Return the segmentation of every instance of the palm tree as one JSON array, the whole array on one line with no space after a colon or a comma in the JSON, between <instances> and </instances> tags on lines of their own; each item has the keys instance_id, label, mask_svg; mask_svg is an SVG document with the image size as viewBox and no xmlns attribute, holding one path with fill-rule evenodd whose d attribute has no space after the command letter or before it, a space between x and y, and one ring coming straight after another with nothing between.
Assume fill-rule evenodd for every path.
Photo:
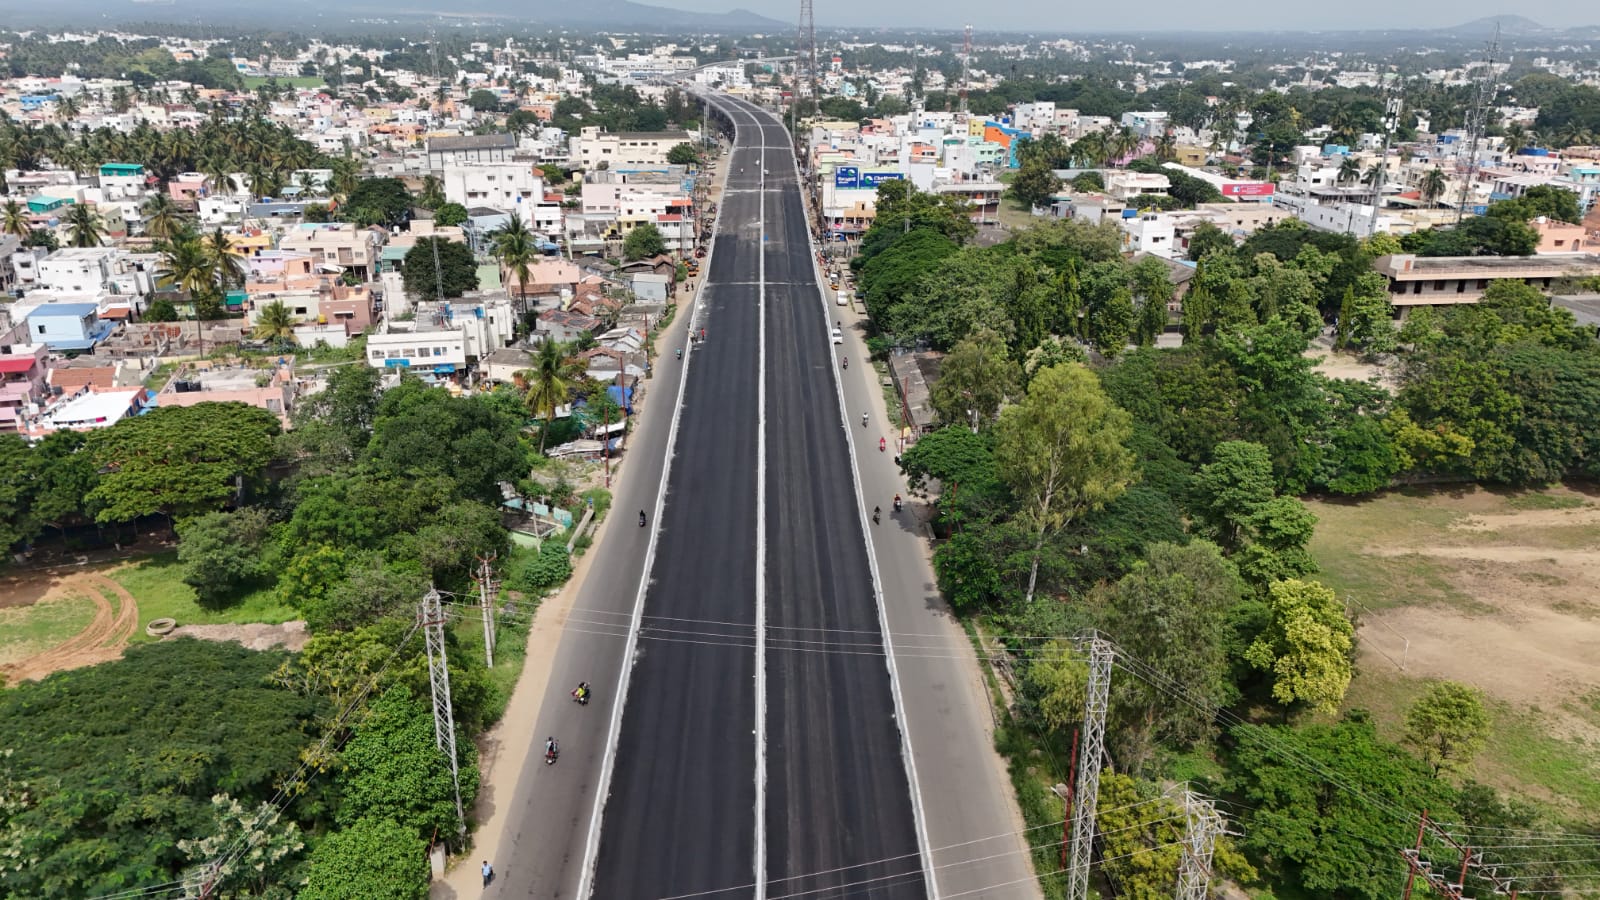
<instances>
[{"instance_id":1,"label":"palm tree","mask_svg":"<svg viewBox=\"0 0 1600 900\"><path fill-rule=\"evenodd\" d=\"M201 246L211 265L219 285L224 290L231 286L243 284L245 271L239 255L233 252L233 242L228 234L218 227L211 233L200 239Z\"/></svg>"},{"instance_id":2,"label":"palm tree","mask_svg":"<svg viewBox=\"0 0 1600 900\"><path fill-rule=\"evenodd\" d=\"M1506 128L1504 138L1508 155L1515 155L1522 149L1531 145L1532 139L1527 129L1521 123L1513 123Z\"/></svg>"},{"instance_id":3,"label":"palm tree","mask_svg":"<svg viewBox=\"0 0 1600 900\"><path fill-rule=\"evenodd\" d=\"M300 170L296 176L296 185L299 189L302 197L316 197L321 195L321 183L310 170Z\"/></svg>"},{"instance_id":4,"label":"palm tree","mask_svg":"<svg viewBox=\"0 0 1600 900\"><path fill-rule=\"evenodd\" d=\"M1157 160L1163 162L1169 162L1177 159L1176 148L1176 140L1171 130L1167 130L1156 140L1154 150Z\"/></svg>"},{"instance_id":5,"label":"palm tree","mask_svg":"<svg viewBox=\"0 0 1600 900\"><path fill-rule=\"evenodd\" d=\"M1443 195L1450 181L1440 167L1436 166L1424 175L1419 185L1420 194L1424 203L1431 207L1439 197Z\"/></svg>"},{"instance_id":6,"label":"palm tree","mask_svg":"<svg viewBox=\"0 0 1600 900\"><path fill-rule=\"evenodd\" d=\"M530 273L529 266L538 254L534 236L518 214L513 213L505 224L491 233L491 252L505 271L516 276L519 299L525 296L525 286Z\"/></svg>"},{"instance_id":7,"label":"palm tree","mask_svg":"<svg viewBox=\"0 0 1600 900\"><path fill-rule=\"evenodd\" d=\"M91 207L86 204L73 204L65 219L69 234L69 244L74 247L96 247L102 244L105 223L99 214Z\"/></svg>"},{"instance_id":8,"label":"palm tree","mask_svg":"<svg viewBox=\"0 0 1600 900\"><path fill-rule=\"evenodd\" d=\"M1361 167L1359 161L1352 156L1346 155L1341 162L1336 176L1339 184L1343 184L1360 180L1361 175Z\"/></svg>"},{"instance_id":9,"label":"palm tree","mask_svg":"<svg viewBox=\"0 0 1600 900\"><path fill-rule=\"evenodd\" d=\"M58 118L64 121L73 119L79 114L79 107L77 101L71 97L61 97L56 104L56 113Z\"/></svg>"},{"instance_id":10,"label":"palm tree","mask_svg":"<svg viewBox=\"0 0 1600 900\"><path fill-rule=\"evenodd\" d=\"M3 210L0 214L0 233L12 235L22 238L28 237L32 229L27 209L13 199L8 199L5 203Z\"/></svg>"},{"instance_id":11,"label":"palm tree","mask_svg":"<svg viewBox=\"0 0 1600 900\"><path fill-rule=\"evenodd\" d=\"M163 252L163 264L156 274L158 278L189 293L198 302L197 298L215 289L215 270L209 255L198 239L186 238L169 243Z\"/></svg>"},{"instance_id":12,"label":"palm tree","mask_svg":"<svg viewBox=\"0 0 1600 900\"><path fill-rule=\"evenodd\" d=\"M442 189L442 183L439 177L432 174L424 176L418 203L424 208L433 210L447 202Z\"/></svg>"},{"instance_id":13,"label":"palm tree","mask_svg":"<svg viewBox=\"0 0 1600 900\"><path fill-rule=\"evenodd\" d=\"M1383 162L1378 162L1369 168L1362 177L1362 181L1369 186L1376 187L1386 174Z\"/></svg>"},{"instance_id":14,"label":"palm tree","mask_svg":"<svg viewBox=\"0 0 1600 900\"><path fill-rule=\"evenodd\" d=\"M153 237L163 241L169 240L183 225L181 211L168 193L158 192L145 201L140 210L146 216L145 231Z\"/></svg>"},{"instance_id":15,"label":"palm tree","mask_svg":"<svg viewBox=\"0 0 1600 900\"><path fill-rule=\"evenodd\" d=\"M361 165L359 161L349 156L343 156L332 159L329 166L331 170L330 187L334 194L347 196L354 191L360 180Z\"/></svg>"},{"instance_id":16,"label":"palm tree","mask_svg":"<svg viewBox=\"0 0 1600 900\"><path fill-rule=\"evenodd\" d=\"M546 435L553 424L557 407L567 401L569 389L568 376L568 366L559 346L554 340L548 339L540 346L533 369L529 374L529 387L525 400L536 414L543 414L544 424L541 429L540 454L544 452Z\"/></svg>"},{"instance_id":17,"label":"palm tree","mask_svg":"<svg viewBox=\"0 0 1600 900\"><path fill-rule=\"evenodd\" d=\"M275 300L260 309L253 334L257 340L271 341L280 347L293 339L293 330L296 323L290 309L280 300Z\"/></svg>"}]
</instances>

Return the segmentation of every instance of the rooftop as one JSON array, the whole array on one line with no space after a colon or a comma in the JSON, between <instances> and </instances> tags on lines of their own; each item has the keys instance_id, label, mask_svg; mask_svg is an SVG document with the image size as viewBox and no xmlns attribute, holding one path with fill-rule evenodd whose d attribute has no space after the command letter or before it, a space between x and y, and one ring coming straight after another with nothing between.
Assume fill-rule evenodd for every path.
<instances>
[{"instance_id":1,"label":"rooftop","mask_svg":"<svg viewBox=\"0 0 1600 900\"><path fill-rule=\"evenodd\" d=\"M507 133L430 138L427 144L428 152L446 152L462 150L495 149L513 149L516 144L515 136Z\"/></svg>"},{"instance_id":2,"label":"rooftop","mask_svg":"<svg viewBox=\"0 0 1600 900\"><path fill-rule=\"evenodd\" d=\"M1485 278L1552 278L1572 274L1585 275L1600 274L1600 256L1592 254L1554 254L1525 257L1476 256L1472 257L1420 257L1407 254L1395 254L1381 257L1373 263L1376 270L1398 280L1422 280L1452 277Z\"/></svg>"},{"instance_id":3,"label":"rooftop","mask_svg":"<svg viewBox=\"0 0 1600 900\"><path fill-rule=\"evenodd\" d=\"M31 319L36 316L75 317L79 318L98 312L98 304L89 302L87 303L48 303L42 304L29 312L27 318Z\"/></svg>"}]
</instances>

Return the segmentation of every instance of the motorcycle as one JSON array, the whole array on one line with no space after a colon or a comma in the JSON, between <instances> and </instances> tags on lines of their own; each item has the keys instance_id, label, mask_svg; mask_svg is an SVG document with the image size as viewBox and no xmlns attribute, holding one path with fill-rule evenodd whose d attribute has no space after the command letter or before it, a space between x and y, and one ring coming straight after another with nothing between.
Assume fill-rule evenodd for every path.
<instances>
[{"instance_id":1,"label":"motorcycle","mask_svg":"<svg viewBox=\"0 0 1600 900\"><path fill-rule=\"evenodd\" d=\"M848 369L848 358L844 358L842 361L842 369Z\"/></svg>"},{"instance_id":2,"label":"motorcycle","mask_svg":"<svg viewBox=\"0 0 1600 900\"><path fill-rule=\"evenodd\" d=\"M880 447L880 452L884 452L886 449L886 439L880 437L880 442L879 449Z\"/></svg>"},{"instance_id":3,"label":"motorcycle","mask_svg":"<svg viewBox=\"0 0 1600 900\"><path fill-rule=\"evenodd\" d=\"M873 513L873 521L875 525L880 523L881 508L875 506Z\"/></svg>"},{"instance_id":4,"label":"motorcycle","mask_svg":"<svg viewBox=\"0 0 1600 900\"><path fill-rule=\"evenodd\" d=\"M639 516L639 527L645 527L647 522L646 515L643 511L640 511Z\"/></svg>"},{"instance_id":5,"label":"motorcycle","mask_svg":"<svg viewBox=\"0 0 1600 900\"><path fill-rule=\"evenodd\" d=\"M573 701L582 706L586 706L590 698L590 689L586 683L578 686L571 694Z\"/></svg>"},{"instance_id":6,"label":"motorcycle","mask_svg":"<svg viewBox=\"0 0 1600 900\"><path fill-rule=\"evenodd\" d=\"M546 745L545 760L546 765L553 765L557 759L559 751L557 745L552 741Z\"/></svg>"},{"instance_id":7,"label":"motorcycle","mask_svg":"<svg viewBox=\"0 0 1600 900\"><path fill-rule=\"evenodd\" d=\"M682 360L683 352L681 348L676 349L676 356L678 360Z\"/></svg>"},{"instance_id":8,"label":"motorcycle","mask_svg":"<svg viewBox=\"0 0 1600 900\"><path fill-rule=\"evenodd\" d=\"M896 495L893 501L893 507L895 512L899 512L902 511L903 505L902 498L898 495Z\"/></svg>"}]
</instances>

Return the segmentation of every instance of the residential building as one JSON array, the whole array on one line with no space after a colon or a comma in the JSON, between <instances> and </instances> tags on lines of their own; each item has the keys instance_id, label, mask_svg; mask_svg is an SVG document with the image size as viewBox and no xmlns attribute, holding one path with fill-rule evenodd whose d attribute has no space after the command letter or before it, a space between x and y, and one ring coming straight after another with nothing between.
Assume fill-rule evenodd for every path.
<instances>
[{"instance_id":1,"label":"residential building","mask_svg":"<svg viewBox=\"0 0 1600 900\"><path fill-rule=\"evenodd\" d=\"M98 180L102 198L107 201L130 200L141 200L147 193L147 178L143 165L134 163L105 163L100 166Z\"/></svg>"},{"instance_id":2,"label":"residential building","mask_svg":"<svg viewBox=\"0 0 1600 900\"><path fill-rule=\"evenodd\" d=\"M694 142L698 136L687 131L631 132L608 133L596 125L582 128L580 135L571 141L571 158L575 164L586 171L600 168L601 162L613 170L630 167L665 167L670 165L667 157L672 148L680 144Z\"/></svg>"},{"instance_id":3,"label":"residential building","mask_svg":"<svg viewBox=\"0 0 1600 900\"><path fill-rule=\"evenodd\" d=\"M1173 216L1157 213L1144 213L1135 217L1119 219L1119 223L1122 233L1123 251L1130 253L1142 253L1172 259L1181 252L1175 242L1175 220Z\"/></svg>"},{"instance_id":4,"label":"residential building","mask_svg":"<svg viewBox=\"0 0 1600 900\"><path fill-rule=\"evenodd\" d=\"M1165 196L1171 187L1170 179L1165 175L1124 170L1111 173L1106 180L1106 194L1117 200L1131 203L1138 197L1146 195Z\"/></svg>"},{"instance_id":5,"label":"residential building","mask_svg":"<svg viewBox=\"0 0 1600 900\"><path fill-rule=\"evenodd\" d=\"M1373 262L1374 269L1389 279L1390 301L1403 312L1407 307L1451 305L1477 302L1492 282L1505 280L1521 281L1548 292L1557 279L1600 276L1600 255L1578 254L1519 257L1419 257L1413 254L1395 254L1381 257Z\"/></svg>"},{"instance_id":6,"label":"residential building","mask_svg":"<svg viewBox=\"0 0 1600 900\"><path fill-rule=\"evenodd\" d=\"M366 346L369 366L381 369L397 368L440 375L453 374L467 364L466 335L460 329L424 326L413 330L380 332L368 336Z\"/></svg>"},{"instance_id":7,"label":"residential building","mask_svg":"<svg viewBox=\"0 0 1600 900\"><path fill-rule=\"evenodd\" d=\"M35 307L24 317L31 344L47 346L52 352L78 352L91 350L110 335L113 329L112 323L100 320L97 303L45 303Z\"/></svg>"},{"instance_id":8,"label":"residential building","mask_svg":"<svg viewBox=\"0 0 1600 900\"><path fill-rule=\"evenodd\" d=\"M449 164L438 171L445 197L450 201L471 208L483 206L512 211L524 203L534 204L543 199L543 180L527 163L514 163L513 162L470 162Z\"/></svg>"},{"instance_id":9,"label":"residential building","mask_svg":"<svg viewBox=\"0 0 1600 900\"><path fill-rule=\"evenodd\" d=\"M43 402L49 393L48 375L49 371L48 348L40 345L35 347L13 346L0 348L0 433L20 431L24 410L31 405Z\"/></svg>"},{"instance_id":10,"label":"residential building","mask_svg":"<svg viewBox=\"0 0 1600 900\"><path fill-rule=\"evenodd\" d=\"M538 330L548 335L550 339L565 342L575 340L586 332L593 334L602 324L600 319L565 310L554 309L542 312L538 318Z\"/></svg>"},{"instance_id":11,"label":"residential building","mask_svg":"<svg viewBox=\"0 0 1600 900\"><path fill-rule=\"evenodd\" d=\"M1540 255L1581 253L1587 251L1600 250L1600 244L1592 244L1588 241L1585 228L1581 225L1552 220L1540 215L1529 224L1539 234L1540 242L1535 252Z\"/></svg>"},{"instance_id":12,"label":"residential building","mask_svg":"<svg viewBox=\"0 0 1600 900\"><path fill-rule=\"evenodd\" d=\"M433 172L439 172L452 164L477 163L511 163L516 146L516 136L508 133L431 137L427 141L427 168Z\"/></svg>"},{"instance_id":13,"label":"residential building","mask_svg":"<svg viewBox=\"0 0 1600 900\"><path fill-rule=\"evenodd\" d=\"M383 237L381 230L366 229L345 223L306 223L286 231L279 245L279 250L309 254L323 271L352 271L360 280L369 280L375 270Z\"/></svg>"},{"instance_id":14,"label":"residential building","mask_svg":"<svg viewBox=\"0 0 1600 900\"><path fill-rule=\"evenodd\" d=\"M26 421L24 428L29 437L41 438L53 432L63 430L88 431L111 427L128 416L137 415L144 407L145 390L141 389L106 391L86 390L62 403L46 410L39 418Z\"/></svg>"}]
</instances>

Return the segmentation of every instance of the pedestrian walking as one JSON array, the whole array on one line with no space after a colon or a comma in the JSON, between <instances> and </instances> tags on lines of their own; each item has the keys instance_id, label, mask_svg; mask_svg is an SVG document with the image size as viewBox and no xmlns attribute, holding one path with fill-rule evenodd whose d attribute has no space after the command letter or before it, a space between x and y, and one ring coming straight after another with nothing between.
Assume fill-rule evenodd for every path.
<instances>
[{"instance_id":1,"label":"pedestrian walking","mask_svg":"<svg viewBox=\"0 0 1600 900\"><path fill-rule=\"evenodd\" d=\"M494 877L494 873L492 867L486 859L482 864L482 870L483 886L488 888Z\"/></svg>"}]
</instances>

